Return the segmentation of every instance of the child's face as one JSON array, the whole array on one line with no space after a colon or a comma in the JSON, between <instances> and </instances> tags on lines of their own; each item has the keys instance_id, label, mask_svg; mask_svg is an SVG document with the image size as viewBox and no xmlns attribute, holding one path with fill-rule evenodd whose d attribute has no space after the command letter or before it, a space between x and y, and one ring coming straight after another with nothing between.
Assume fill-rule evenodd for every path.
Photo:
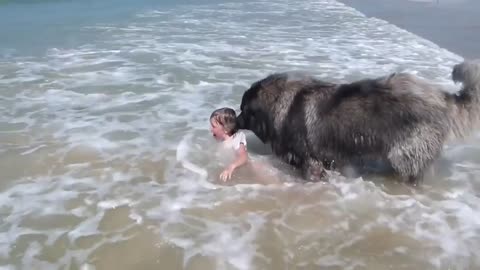
<instances>
[{"instance_id":1,"label":"child's face","mask_svg":"<svg viewBox=\"0 0 480 270\"><path fill-rule=\"evenodd\" d=\"M211 119L210 121L211 127L211 131L215 139L221 141L225 140L226 136L226 133L222 125L218 123L215 119Z\"/></svg>"}]
</instances>

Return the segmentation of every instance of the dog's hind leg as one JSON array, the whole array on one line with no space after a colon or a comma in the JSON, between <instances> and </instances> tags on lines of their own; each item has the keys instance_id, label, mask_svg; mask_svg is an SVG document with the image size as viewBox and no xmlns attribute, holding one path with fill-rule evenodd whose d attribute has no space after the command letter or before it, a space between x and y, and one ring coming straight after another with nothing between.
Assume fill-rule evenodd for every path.
<instances>
[{"instance_id":1,"label":"dog's hind leg","mask_svg":"<svg viewBox=\"0 0 480 270\"><path fill-rule=\"evenodd\" d=\"M405 180L409 183L416 186L423 180L423 176L425 171L440 154L442 147L443 133L426 126L415 129L411 136L401 141L396 142L390 149L388 156L389 161L396 172Z\"/></svg>"},{"instance_id":2,"label":"dog's hind leg","mask_svg":"<svg viewBox=\"0 0 480 270\"><path fill-rule=\"evenodd\" d=\"M422 181L423 183L423 179L424 173L422 172L418 173L420 174L415 175L405 176L404 178L407 183L413 186L418 186Z\"/></svg>"},{"instance_id":3,"label":"dog's hind leg","mask_svg":"<svg viewBox=\"0 0 480 270\"><path fill-rule=\"evenodd\" d=\"M390 155L391 161L392 166L403 182L406 182L411 185L416 186L423 180L424 171L431 162L431 160L417 160L411 156L411 152L401 152L399 153Z\"/></svg>"},{"instance_id":4,"label":"dog's hind leg","mask_svg":"<svg viewBox=\"0 0 480 270\"><path fill-rule=\"evenodd\" d=\"M311 182L321 182L319 181L327 182L328 180L328 175L323 165L323 163L314 159L309 159L303 164L302 169L303 175L306 181Z\"/></svg>"}]
</instances>

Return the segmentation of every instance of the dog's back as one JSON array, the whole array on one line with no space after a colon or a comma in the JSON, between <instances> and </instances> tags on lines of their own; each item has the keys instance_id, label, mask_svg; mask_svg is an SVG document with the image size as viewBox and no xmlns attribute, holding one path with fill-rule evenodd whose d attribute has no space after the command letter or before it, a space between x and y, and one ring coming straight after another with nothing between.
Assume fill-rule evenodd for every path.
<instances>
[{"instance_id":1,"label":"dog's back","mask_svg":"<svg viewBox=\"0 0 480 270\"><path fill-rule=\"evenodd\" d=\"M338 167L348 166L365 167L360 169L367 169L372 164L380 163L385 164L390 163L393 168L402 169L404 173L414 175L417 169L408 170L393 163L400 161L398 157L407 155L414 159L426 156L433 158L438 154L439 145L448 133L447 107L441 94L429 85L422 84L414 77L404 74L395 74L384 78L362 80L348 84L342 84L332 88L327 88L313 91L307 87L303 90L297 92L297 97L290 113L290 121L283 123L289 127L296 126L296 130L304 130L306 143L306 147L313 158L323 161L324 165ZM280 137L290 137L294 136L292 129L285 128L281 132ZM412 133L424 139L412 140ZM302 132L295 132L297 136L302 136ZM303 129L300 123L305 123Z\"/></svg>"}]
</instances>

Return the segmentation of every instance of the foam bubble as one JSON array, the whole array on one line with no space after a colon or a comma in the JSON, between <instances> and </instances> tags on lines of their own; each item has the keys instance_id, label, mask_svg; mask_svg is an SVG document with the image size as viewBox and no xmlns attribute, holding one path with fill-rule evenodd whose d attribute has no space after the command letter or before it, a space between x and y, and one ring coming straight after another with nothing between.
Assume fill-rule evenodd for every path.
<instances>
[{"instance_id":1,"label":"foam bubble","mask_svg":"<svg viewBox=\"0 0 480 270\"><path fill-rule=\"evenodd\" d=\"M102 201L98 203L99 208L108 209L116 208L123 205L127 205L131 203L131 201L127 199L124 199L120 200L114 200Z\"/></svg>"}]
</instances>

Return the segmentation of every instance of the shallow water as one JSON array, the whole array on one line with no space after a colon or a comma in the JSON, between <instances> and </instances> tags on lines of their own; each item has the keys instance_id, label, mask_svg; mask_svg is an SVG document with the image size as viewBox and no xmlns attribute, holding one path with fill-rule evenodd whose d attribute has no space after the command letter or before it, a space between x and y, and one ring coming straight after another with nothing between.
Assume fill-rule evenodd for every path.
<instances>
[{"instance_id":1,"label":"shallow water","mask_svg":"<svg viewBox=\"0 0 480 270\"><path fill-rule=\"evenodd\" d=\"M182 3L134 13L127 21L91 22L77 27L90 38L75 41L78 45L53 46L38 55L7 49L0 62L0 219L0 269L406 269L474 269L480 267L477 251L480 247L479 148L474 139L446 147L444 154L421 187L414 189L387 179L347 179L337 176L328 184L297 184L294 175L278 164L252 134L247 135L252 158L270 160L277 168L281 185L260 185L245 172L239 171L230 183L222 184L216 179L222 168L209 130L208 118L212 110L220 106L238 107L242 93L252 82L274 71L301 70L335 82L382 75L388 72L407 70L455 89L449 78L450 70L461 58L429 42L380 20L369 18L333 0L279 1L238 1L207 3Z\"/></svg>"}]
</instances>

